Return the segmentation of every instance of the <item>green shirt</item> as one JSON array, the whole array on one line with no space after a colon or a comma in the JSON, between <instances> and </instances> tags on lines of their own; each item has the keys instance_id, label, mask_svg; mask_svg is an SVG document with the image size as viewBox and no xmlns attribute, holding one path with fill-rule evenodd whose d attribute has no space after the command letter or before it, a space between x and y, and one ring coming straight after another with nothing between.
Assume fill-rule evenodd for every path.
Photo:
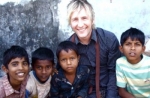
<instances>
[{"instance_id":1,"label":"green shirt","mask_svg":"<svg viewBox=\"0 0 150 98\"><path fill-rule=\"evenodd\" d=\"M118 59L117 58L116 65L116 70L117 82L117 86L122 88L126 88L128 92L132 94L137 98L150 98L150 57L143 55L143 56L142 60L138 63L136 64L132 64L127 61L126 57L124 57L124 56Z\"/></svg>"}]
</instances>

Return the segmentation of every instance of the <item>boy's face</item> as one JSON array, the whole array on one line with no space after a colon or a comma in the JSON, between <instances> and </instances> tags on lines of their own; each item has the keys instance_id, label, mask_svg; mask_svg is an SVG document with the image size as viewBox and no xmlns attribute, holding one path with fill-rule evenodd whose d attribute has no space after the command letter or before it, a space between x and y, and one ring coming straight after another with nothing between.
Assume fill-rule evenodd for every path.
<instances>
[{"instance_id":1,"label":"boy's face","mask_svg":"<svg viewBox=\"0 0 150 98\"><path fill-rule=\"evenodd\" d=\"M59 55L59 61L60 65L64 71L65 73L69 73L69 74L77 72L76 71L76 69L78 65L79 60L79 56L77 56L76 52L72 50L68 50L68 52L67 52L64 50L62 50Z\"/></svg>"},{"instance_id":2,"label":"boy's face","mask_svg":"<svg viewBox=\"0 0 150 98\"><path fill-rule=\"evenodd\" d=\"M16 58L11 60L8 65L8 70L4 65L3 68L4 66L3 70L9 75L9 79L10 83L20 83L25 79L28 74L29 70L29 65L27 61L26 62L25 58L17 58L19 57Z\"/></svg>"},{"instance_id":3,"label":"boy's face","mask_svg":"<svg viewBox=\"0 0 150 98\"><path fill-rule=\"evenodd\" d=\"M135 39L133 40L129 37L125 42L123 45L124 46L120 46L120 50L126 57L129 63L130 62L131 64L135 64L138 63L141 59L141 55L144 51L145 50L145 46L142 45L140 41Z\"/></svg>"},{"instance_id":4,"label":"boy's face","mask_svg":"<svg viewBox=\"0 0 150 98\"><path fill-rule=\"evenodd\" d=\"M36 61L33 65L33 69L35 72L37 77L40 81L41 82L46 82L47 80L50 76L52 74L53 68L54 65L53 65L52 61L48 60L36 60Z\"/></svg>"}]
</instances>

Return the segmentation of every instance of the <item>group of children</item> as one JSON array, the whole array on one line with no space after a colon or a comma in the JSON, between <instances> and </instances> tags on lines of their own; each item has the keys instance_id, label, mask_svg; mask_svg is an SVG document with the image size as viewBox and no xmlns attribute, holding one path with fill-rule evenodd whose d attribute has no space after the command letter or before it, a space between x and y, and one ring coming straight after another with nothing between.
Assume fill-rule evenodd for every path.
<instances>
[{"instance_id":1,"label":"group of children","mask_svg":"<svg viewBox=\"0 0 150 98\"><path fill-rule=\"evenodd\" d=\"M58 60L58 65L61 67L55 72L54 64L55 66L54 59L54 54L51 49L45 47L41 47L37 49L32 53L31 64L31 70L29 64L30 66L28 55L25 49L19 46L13 46L5 51L3 57L3 64L2 68L6 75L1 78L0 79L0 98L78 98L83 98L87 96L88 86L88 79L90 70L85 66L79 67L78 66L78 62L80 57L78 51L76 44L72 42L68 41L65 41L60 43L57 49L56 53Z\"/></svg>"},{"instance_id":2,"label":"group of children","mask_svg":"<svg viewBox=\"0 0 150 98\"><path fill-rule=\"evenodd\" d=\"M25 49L19 46L13 46L5 51L3 55L3 64L2 69L7 74L0 79L0 98L58 98L86 98L88 95L88 90L89 86L88 83L90 70L88 67L79 65L78 64L80 57L76 44L70 41L62 41L58 46L56 51L57 61L57 71L55 70L54 55L51 49L45 47L41 47L37 49L32 53L31 64L31 70L29 64L30 66L28 55ZM145 44L145 36L143 32L135 28L130 28L121 35L120 45L119 49L123 54L123 56L119 58L116 62L116 70L117 84L120 97L127 98L150 98L150 57L146 56L142 54L145 49L144 42Z\"/></svg>"}]
</instances>

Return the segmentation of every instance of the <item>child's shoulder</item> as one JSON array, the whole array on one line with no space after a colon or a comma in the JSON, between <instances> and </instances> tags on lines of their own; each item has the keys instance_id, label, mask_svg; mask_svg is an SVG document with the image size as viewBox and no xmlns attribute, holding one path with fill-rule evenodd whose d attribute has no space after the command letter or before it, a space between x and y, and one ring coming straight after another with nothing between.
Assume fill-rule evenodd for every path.
<instances>
[{"instance_id":1,"label":"child's shoulder","mask_svg":"<svg viewBox=\"0 0 150 98\"><path fill-rule=\"evenodd\" d=\"M150 56L144 55L143 53L143 57L146 59L144 60L150 60Z\"/></svg>"},{"instance_id":2,"label":"child's shoulder","mask_svg":"<svg viewBox=\"0 0 150 98\"><path fill-rule=\"evenodd\" d=\"M4 83L6 77L4 76L0 78L0 92L2 88L3 87L3 83Z\"/></svg>"},{"instance_id":3,"label":"child's shoulder","mask_svg":"<svg viewBox=\"0 0 150 98\"><path fill-rule=\"evenodd\" d=\"M0 93L1 97L4 98L2 96L5 95L5 90L6 88L8 92L9 90L7 89L9 89L11 85L10 84L8 80L7 75L4 75L4 76L0 78Z\"/></svg>"},{"instance_id":4,"label":"child's shoulder","mask_svg":"<svg viewBox=\"0 0 150 98\"><path fill-rule=\"evenodd\" d=\"M5 94L5 86L4 88L2 77L0 79L0 95L1 97L0 98L4 98Z\"/></svg>"},{"instance_id":5,"label":"child's shoulder","mask_svg":"<svg viewBox=\"0 0 150 98\"><path fill-rule=\"evenodd\" d=\"M30 71L28 77L29 75L28 81L31 80L33 80L34 76L32 71Z\"/></svg>"},{"instance_id":6,"label":"child's shoulder","mask_svg":"<svg viewBox=\"0 0 150 98\"><path fill-rule=\"evenodd\" d=\"M4 75L4 76L0 78L0 84L4 83L5 82L9 82L7 76L8 75Z\"/></svg>"},{"instance_id":7,"label":"child's shoulder","mask_svg":"<svg viewBox=\"0 0 150 98\"><path fill-rule=\"evenodd\" d=\"M143 63L146 63L150 65L150 57L146 55L143 55Z\"/></svg>"},{"instance_id":8,"label":"child's shoulder","mask_svg":"<svg viewBox=\"0 0 150 98\"><path fill-rule=\"evenodd\" d=\"M120 62L127 61L126 57L124 56L120 57L116 60L116 62Z\"/></svg>"},{"instance_id":9,"label":"child's shoulder","mask_svg":"<svg viewBox=\"0 0 150 98\"><path fill-rule=\"evenodd\" d=\"M90 70L88 66L84 65L78 65L77 71L78 70L80 72L90 73Z\"/></svg>"},{"instance_id":10,"label":"child's shoulder","mask_svg":"<svg viewBox=\"0 0 150 98\"><path fill-rule=\"evenodd\" d=\"M29 74L28 82L30 83L31 81L31 83L37 81L35 75L34 76L34 71L30 71Z\"/></svg>"}]
</instances>

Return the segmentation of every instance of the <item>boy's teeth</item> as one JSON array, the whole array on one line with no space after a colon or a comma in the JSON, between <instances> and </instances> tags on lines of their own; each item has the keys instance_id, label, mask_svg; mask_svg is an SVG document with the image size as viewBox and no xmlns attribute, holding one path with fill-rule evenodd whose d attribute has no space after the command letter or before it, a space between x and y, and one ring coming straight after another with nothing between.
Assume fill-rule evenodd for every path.
<instances>
[{"instance_id":1,"label":"boy's teeth","mask_svg":"<svg viewBox=\"0 0 150 98\"><path fill-rule=\"evenodd\" d=\"M19 76L23 76L25 74L23 73L18 73Z\"/></svg>"},{"instance_id":2,"label":"boy's teeth","mask_svg":"<svg viewBox=\"0 0 150 98\"><path fill-rule=\"evenodd\" d=\"M131 56L134 56L136 54L134 53L130 53Z\"/></svg>"}]
</instances>

